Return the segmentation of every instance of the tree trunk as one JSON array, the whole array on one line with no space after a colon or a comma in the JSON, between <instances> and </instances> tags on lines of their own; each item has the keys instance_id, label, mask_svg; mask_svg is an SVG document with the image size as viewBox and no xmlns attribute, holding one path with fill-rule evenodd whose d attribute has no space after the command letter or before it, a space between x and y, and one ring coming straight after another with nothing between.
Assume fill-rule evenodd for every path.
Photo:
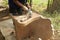
<instances>
[{"instance_id":1,"label":"tree trunk","mask_svg":"<svg viewBox=\"0 0 60 40\"><path fill-rule=\"evenodd\" d=\"M60 0L53 0L53 3L52 4L48 1L47 11L53 13L56 9L56 11L60 11Z\"/></svg>"},{"instance_id":2,"label":"tree trunk","mask_svg":"<svg viewBox=\"0 0 60 40\"><path fill-rule=\"evenodd\" d=\"M30 0L30 5L32 8L32 0Z\"/></svg>"}]
</instances>

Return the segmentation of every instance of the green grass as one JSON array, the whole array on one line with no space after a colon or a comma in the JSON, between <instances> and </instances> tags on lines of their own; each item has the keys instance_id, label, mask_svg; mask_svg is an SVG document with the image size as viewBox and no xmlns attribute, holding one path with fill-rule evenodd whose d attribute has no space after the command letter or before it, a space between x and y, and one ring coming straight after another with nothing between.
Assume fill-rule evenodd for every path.
<instances>
[{"instance_id":1,"label":"green grass","mask_svg":"<svg viewBox=\"0 0 60 40\"><path fill-rule=\"evenodd\" d=\"M33 4L32 2L33 6L32 4L33 7L32 8L37 11L39 12L45 9L47 5L47 1L49 0L42 0L44 1L40 0L33 0Z\"/></svg>"}]
</instances>

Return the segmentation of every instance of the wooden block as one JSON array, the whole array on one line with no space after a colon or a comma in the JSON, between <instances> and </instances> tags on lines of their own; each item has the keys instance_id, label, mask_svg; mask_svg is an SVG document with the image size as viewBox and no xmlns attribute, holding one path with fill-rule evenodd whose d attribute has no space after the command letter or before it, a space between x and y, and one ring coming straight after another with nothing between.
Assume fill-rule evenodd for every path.
<instances>
[{"instance_id":1,"label":"wooden block","mask_svg":"<svg viewBox=\"0 0 60 40\"><path fill-rule=\"evenodd\" d=\"M17 40L22 40L26 39L27 40L27 38L30 40L35 40L39 38L41 38L43 40L47 40L52 36L52 32L51 21L48 19L42 18L39 14L33 13L31 18L23 22L18 21L20 20L19 17L20 16L15 17L11 17L13 18L13 23L15 26L16 36ZM18 18L18 19L17 20L17 18ZM32 37L33 37L33 38L32 39Z\"/></svg>"}]
</instances>

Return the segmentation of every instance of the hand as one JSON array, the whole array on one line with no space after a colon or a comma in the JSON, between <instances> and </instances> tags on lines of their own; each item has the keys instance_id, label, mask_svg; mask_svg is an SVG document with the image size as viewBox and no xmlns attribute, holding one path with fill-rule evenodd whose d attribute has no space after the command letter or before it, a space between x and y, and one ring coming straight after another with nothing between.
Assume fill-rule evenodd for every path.
<instances>
[{"instance_id":1,"label":"hand","mask_svg":"<svg viewBox=\"0 0 60 40\"><path fill-rule=\"evenodd\" d=\"M31 8L28 2L27 1L26 5L28 8L29 10Z\"/></svg>"},{"instance_id":2,"label":"hand","mask_svg":"<svg viewBox=\"0 0 60 40\"><path fill-rule=\"evenodd\" d=\"M23 10L26 11L28 11L28 8L25 6L23 6Z\"/></svg>"}]
</instances>

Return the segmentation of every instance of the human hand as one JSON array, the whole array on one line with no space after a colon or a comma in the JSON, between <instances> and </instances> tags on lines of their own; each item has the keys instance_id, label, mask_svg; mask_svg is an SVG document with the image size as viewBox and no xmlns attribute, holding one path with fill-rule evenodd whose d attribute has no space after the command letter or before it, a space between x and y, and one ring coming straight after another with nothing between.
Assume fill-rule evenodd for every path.
<instances>
[{"instance_id":1,"label":"human hand","mask_svg":"<svg viewBox=\"0 0 60 40\"><path fill-rule=\"evenodd\" d=\"M23 6L23 10L26 11L28 11L28 8L25 6Z\"/></svg>"}]
</instances>

